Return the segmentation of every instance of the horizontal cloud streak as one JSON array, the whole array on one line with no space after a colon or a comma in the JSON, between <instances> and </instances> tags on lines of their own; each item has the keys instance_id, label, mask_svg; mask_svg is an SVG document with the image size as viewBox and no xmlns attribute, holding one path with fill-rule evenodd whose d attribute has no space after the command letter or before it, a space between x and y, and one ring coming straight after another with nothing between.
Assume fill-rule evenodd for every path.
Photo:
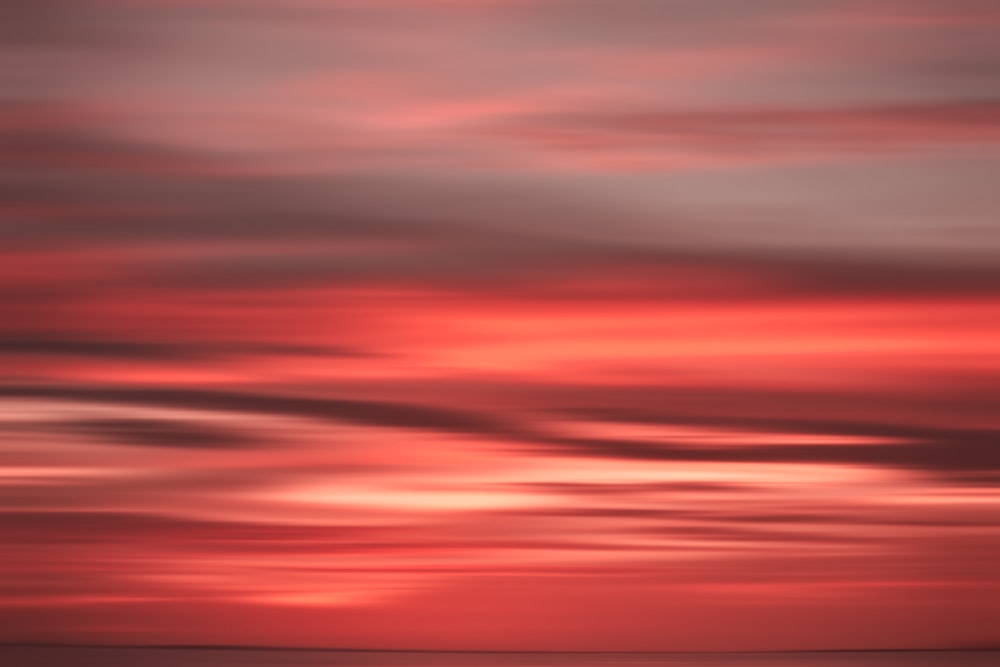
<instances>
[{"instance_id":1,"label":"horizontal cloud streak","mask_svg":"<svg viewBox=\"0 0 1000 667\"><path fill-rule=\"evenodd\" d=\"M819 161L931 150L937 146L979 146L996 143L1000 138L995 129L1000 123L1000 105L989 100L950 104L850 109L766 109L645 112L593 115L568 114L513 120L492 130L501 138L522 142L543 152L566 154L581 163L634 165L652 168L694 168L777 162Z\"/></svg>"},{"instance_id":2,"label":"horizontal cloud streak","mask_svg":"<svg viewBox=\"0 0 1000 667\"><path fill-rule=\"evenodd\" d=\"M13 12L1 56L20 65L0 125L15 166L4 173L0 257L1 530L8 536L1 641L328 646L388 648L640 650L949 647L993 641L998 460L995 195L990 173L1000 114L991 90L994 13L978 3L689 0L159 0L42 0Z\"/></svg>"}]
</instances>

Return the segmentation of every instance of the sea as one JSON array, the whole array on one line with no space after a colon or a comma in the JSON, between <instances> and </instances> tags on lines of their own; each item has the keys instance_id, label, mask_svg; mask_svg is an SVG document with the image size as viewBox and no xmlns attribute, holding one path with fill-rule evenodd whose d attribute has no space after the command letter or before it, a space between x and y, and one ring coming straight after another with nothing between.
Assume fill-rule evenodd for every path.
<instances>
[{"instance_id":1,"label":"sea","mask_svg":"<svg viewBox=\"0 0 1000 667\"><path fill-rule=\"evenodd\" d=\"M0 664L4 667L657 667L1000 667L1000 651L879 651L748 653L530 653L346 651L247 649L79 647L49 646L0 646Z\"/></svg>"}]
</instances>

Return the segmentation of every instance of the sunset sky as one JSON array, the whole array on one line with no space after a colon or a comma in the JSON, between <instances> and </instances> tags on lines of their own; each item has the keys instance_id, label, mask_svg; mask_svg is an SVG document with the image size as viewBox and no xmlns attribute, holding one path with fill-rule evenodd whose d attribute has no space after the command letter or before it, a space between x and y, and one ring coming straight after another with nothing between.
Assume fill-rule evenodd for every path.
<instances>
[{"instance_id":1,"label":"sunset sky","mask_svg":"<svg viewBox=\"0 0 1000 667\"><path fill-rule=\"evenodd\" d=\"M731 650L964 647L1000 644L1000 349L1000 236L997 228L999 8L987 0L38 0L15 2L0 55L12 73L0 124L14 166L6 168L0 253L3 589L0 641L511 650Z\"/></svg>"}]
</instances>

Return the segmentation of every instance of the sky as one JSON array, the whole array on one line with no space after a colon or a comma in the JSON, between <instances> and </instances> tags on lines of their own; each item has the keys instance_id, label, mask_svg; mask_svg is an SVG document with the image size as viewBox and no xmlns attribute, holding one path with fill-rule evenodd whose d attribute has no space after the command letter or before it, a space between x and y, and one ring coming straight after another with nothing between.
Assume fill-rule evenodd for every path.
<instances>
[{"instance_id":1,"label":"sky","mask_svg":"<svg viewBox=\"0 0 1000 667\"><path fill-rule=\"evenodd\" d=\"M1000 611L998 278L995 180L1000 134L996 3L958 0L35 0L13 3L0 55L9 74L0 125L12 162L5 169L0 271L2 435L3 641L504 650L754 650L996 646Z\"/></svg>"}]
</instances>

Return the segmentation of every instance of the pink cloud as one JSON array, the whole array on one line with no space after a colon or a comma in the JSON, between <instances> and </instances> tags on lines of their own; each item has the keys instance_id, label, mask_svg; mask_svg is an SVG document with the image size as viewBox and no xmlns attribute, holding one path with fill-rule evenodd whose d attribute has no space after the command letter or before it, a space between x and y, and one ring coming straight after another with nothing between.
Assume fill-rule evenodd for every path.
<instances>
[{"instance_id":1,"label":"pink cloud","mask_svg":"<svg viewBox=\"0 0 1000 667\"><path fill-rule=\"evenodd\" d=\"M504 140L522 143L543 161L551 155L557 164L571 169L575 163L585 168L645 167L659 169L738 166L744 164L817 162L918 153L928 154L951 147L975 147L996 142L1000 106L984 103L843 109L761 109L705 111L700 112L680 111L565 115L519 119L484 128L483 132Z\"/></svg>"},{"instance_id":2,"label":"pink cloud","mask_svg":"<svg viewBox=\"0 0 1000 667\"><path fill-rule=\"evenodd\" d=\"M0 123L23 166L13 177L0 267L5 453L0 521L9 540L11 589L0 604L14 619L0 630L6 640L504 649L744 649L944 647L996 637L991 611L998 474L994 314L1000 289L992 259L983 150L997 143L1000 109L976 89L987 69L977 38L995 19L967 3L851 3L715 0L188 0L80 2L69 15L45 0L33 12L16 13L13 30L42 28L43 42L6 53L38 79Z\"/></svg>"}]
</instances>

